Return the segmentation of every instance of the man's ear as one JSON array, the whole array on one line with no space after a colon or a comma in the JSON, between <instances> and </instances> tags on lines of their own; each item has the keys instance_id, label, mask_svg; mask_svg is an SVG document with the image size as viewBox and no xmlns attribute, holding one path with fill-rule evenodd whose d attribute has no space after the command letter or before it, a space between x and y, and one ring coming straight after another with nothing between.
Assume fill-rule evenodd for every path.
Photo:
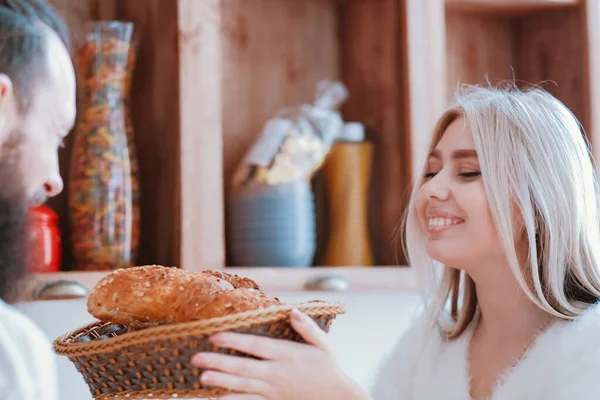
<instances>
[{"instance_id":1,"label":"man's ear","mask_svg":"<svg viewBox=\"0 0 600 400\"><path fill-rule=\"evenodd\" d=\"M4 74L0 74L0 105L5 102L5 100L13 95L13 84L11 79L8 75Z\"/></svg>"},{"instance_id":2,"label":"man's ear","mask_svg":"<svg viewBox=\"0 0 600 400\"><path fill-rule=\"evenodd\" d=\"M6 106L11 103L10 100L13 96L13 84L11 79L8 75L4 74L0 74L0 147L3 147L7 138L7 133L5 129L6 123L7 123Z\"/></svg>"}]
</instances>

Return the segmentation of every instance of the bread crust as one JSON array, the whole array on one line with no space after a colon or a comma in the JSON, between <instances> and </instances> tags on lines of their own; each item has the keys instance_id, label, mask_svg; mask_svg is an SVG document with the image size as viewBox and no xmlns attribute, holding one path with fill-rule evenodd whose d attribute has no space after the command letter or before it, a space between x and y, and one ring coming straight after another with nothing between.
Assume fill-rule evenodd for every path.
<instances>
[{"instance_id":1,"label":"bread crust","mask_svg":"<svg viewBox=\"0 0 600 400\"><path fill-rule=\"evenodd\" d=\"M175 268L152 265L116 270L109 274L98 283L88 298L88 312L97 319L136 328L143 328L156 325L205 319L223 316L231 314L281 304L278 300L267 296L259 290L247 286L261 287L248 279L213 271L196 273ZM237 289L231 282L240 285Z\"/></svg>"},{"instance_id":2,"label":"bread crust","mask_svg":"<svg viewBox=\"0 0 600 400\"><path fill-rule=\"evenodd\" d=\"M241 277L236 274L231 274L226 272L220 271L210 270L206 270L202 272L219 278L223 279L230 283L235 288L245 288L257 290L264 293L264 290L261 285L249 278Z\"/></svg>"}]
</instances>

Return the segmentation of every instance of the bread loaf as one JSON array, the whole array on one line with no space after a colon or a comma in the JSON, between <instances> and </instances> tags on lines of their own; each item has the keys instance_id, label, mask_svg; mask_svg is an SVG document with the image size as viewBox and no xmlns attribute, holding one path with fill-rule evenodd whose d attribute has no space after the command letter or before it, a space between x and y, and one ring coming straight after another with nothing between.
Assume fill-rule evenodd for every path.
<instances>
[{"instance_id":1,"label":"bread loaf","mask_svg":"<svg viewBox=\"0 0 600 400\"><path fill-rule=\"evenodd\" d=\"M191 321L228 315L238 312L267 307L278 304L279 300L270 298L254 287L261 288L251 280L216 271L206 271L202 273L195 273L179 269L159 266L143 266L117 270L109 274L98 283L88 298L88 312L98 319L135 328L142 328L155 325Z\"/></svg>"}]
</instances>

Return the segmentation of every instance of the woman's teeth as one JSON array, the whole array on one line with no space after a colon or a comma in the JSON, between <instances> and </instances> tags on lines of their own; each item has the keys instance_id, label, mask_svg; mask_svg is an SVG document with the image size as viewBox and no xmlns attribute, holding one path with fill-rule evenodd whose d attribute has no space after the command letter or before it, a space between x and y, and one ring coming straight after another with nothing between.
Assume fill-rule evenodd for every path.
<instances>
[{"instance_id":1,"label":"woman's teeth","mask_svg":"<svg viewBox=\"0 0 600 400\"><path fill-rule=\"evenodd\" d=\"M429 218L428 223L430 228L431 227L440 227L458 224L462 221L461 220L453 218L442 218L439 217L435 218Z\"/></svg>"}]
</instances>

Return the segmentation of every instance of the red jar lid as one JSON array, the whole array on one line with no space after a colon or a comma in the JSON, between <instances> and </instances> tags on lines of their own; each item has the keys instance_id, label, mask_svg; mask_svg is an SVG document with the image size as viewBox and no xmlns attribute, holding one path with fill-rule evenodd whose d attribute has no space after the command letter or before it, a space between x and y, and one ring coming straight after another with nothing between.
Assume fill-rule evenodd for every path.
<instances>
[{"instance_id":1,"label":"red jar lid","mask_svg":"<svg viewBox=\"0 0 600 400\"><path fill-rule=\"evenodd\" d=\"M56 212L51 208L45 205L41 205L32 208L32 214L34 218L47 223L54 223L58 220L58 216Z\"/></svg>"}]
</instances>

